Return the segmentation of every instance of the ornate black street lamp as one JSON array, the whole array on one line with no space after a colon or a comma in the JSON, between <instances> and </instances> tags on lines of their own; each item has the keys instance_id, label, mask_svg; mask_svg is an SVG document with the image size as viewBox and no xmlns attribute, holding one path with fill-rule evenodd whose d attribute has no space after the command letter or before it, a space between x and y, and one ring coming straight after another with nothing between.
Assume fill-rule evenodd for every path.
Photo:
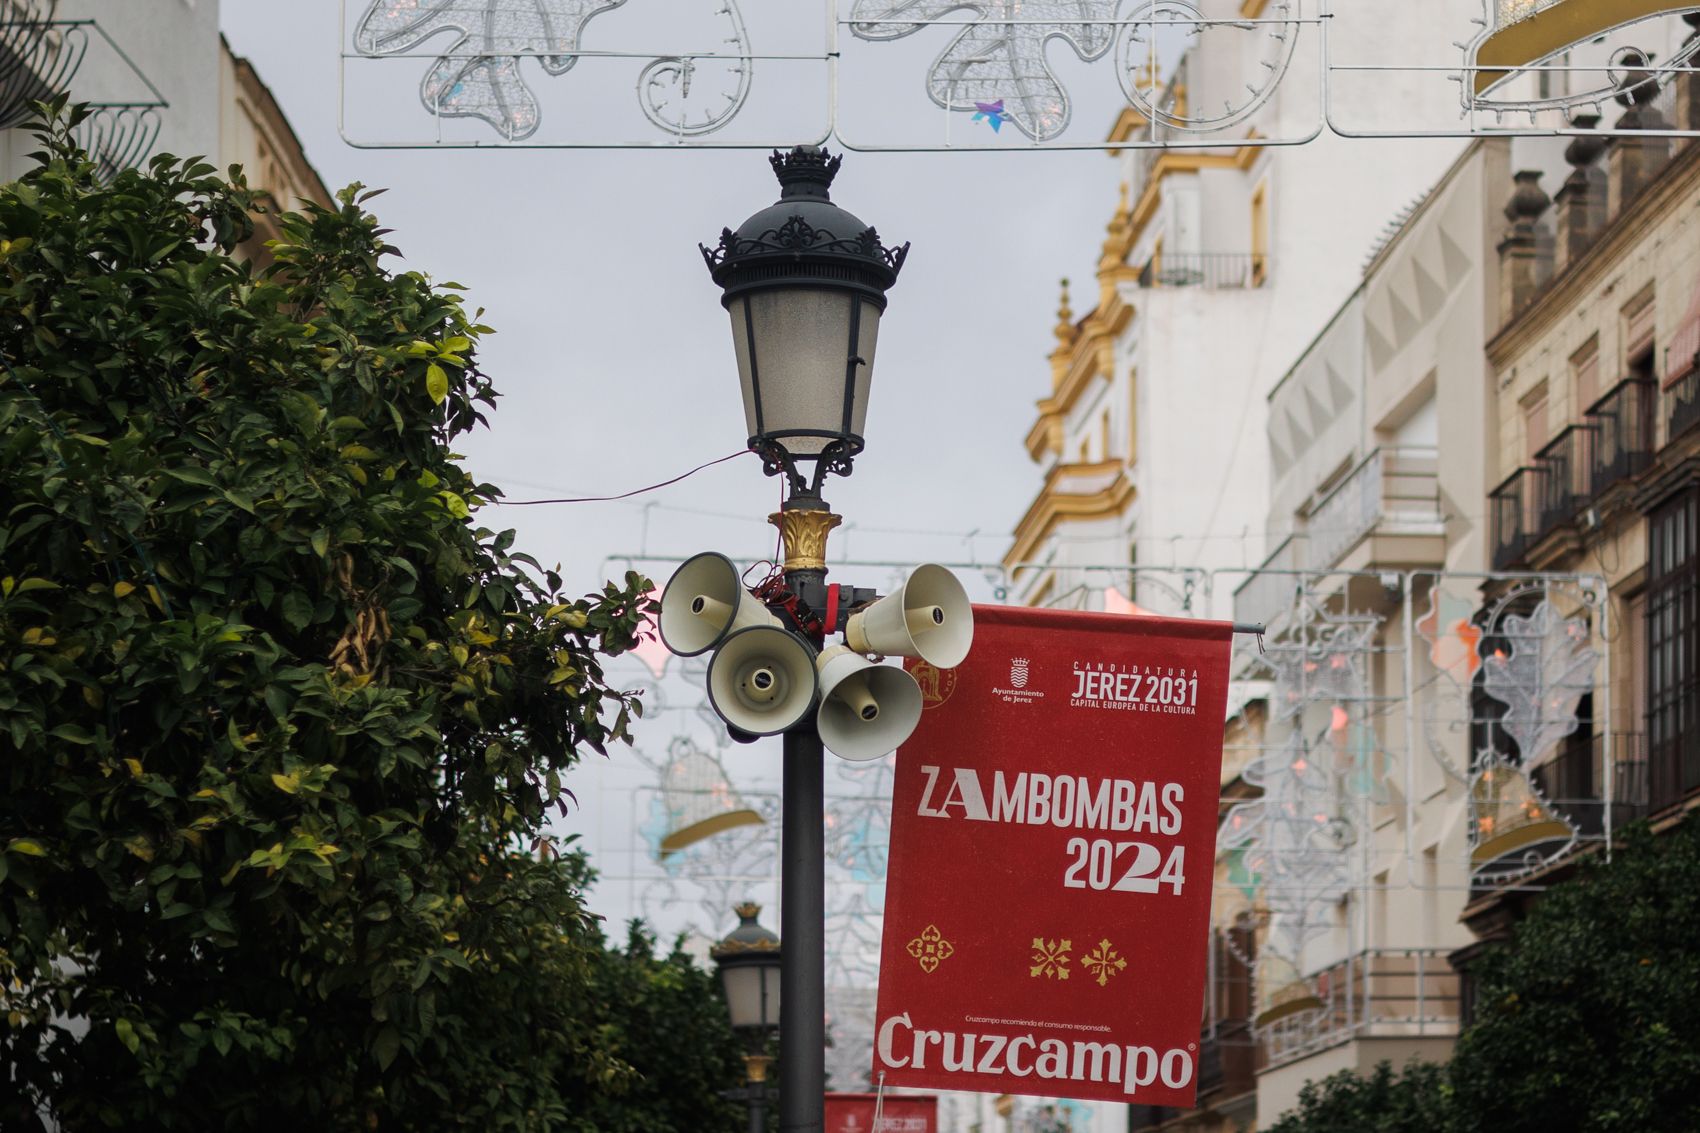
<instances>
[{"instance_id":1,"label":"ornate black street lamp","mask_svg":"<svg viewBox=\"0 0 1700 1133\"><path fill-rule=\"evenodd\" d=\"M781 939L756 922L761 906L745 902L734 909L740 920L739 926L711 950L711 957L719 970L732 1025L745 1042L746 1085L740 1090L727 1093L747 1101L750 1133L763 1133L765 1126L766 1079L769 1065L768 1042L779 1023L781 995Z\"/></svg>"},{"instance_id":2,"label":"ornate black street lamp","mask_svg":"<svg viewBox=\"0 0 1700 1133\"><path fill-rule=\"evenodd\" d=\"M730 316L751 449L761 455L769 475L785 473L792 496L818 498L826 473L845 475L864 446L863 433L880 319L909 247L885 248L875 229L830 201L829 188L842 159L814 146L802 146L769 159L782 188L780 200L750 217L735 231L724 228L717 248L701 248ZM802 466L812 465L812 476L804 477Z\"/></svg>"},{"instance_id":3,"label":"ornate black street lamp","mask_svg":"<svg viewBox=\"0 0 1700 1133\"><path fill-rule=\"evenodd\" d=\"M827 534L842 521L820 496L826 474L847 475L861 450L880 317L909 247L885 248L875 230L830 201L829 188L842 160L814 146L801 146L769 159L782 188L780 199L733 229L723 229L716 249L701 249L730 317L751 449L761 456L768 475L785 475L788 492L780 512L769 517L783 535L785 589L799 604L790 611L794 628L816 653L839 624L819 612L839 605L825 584ZM780 1126L787 1133L821 1130L824 1124L825 1046L824 750L812 720L783 734L781 935L787 943L780 1000ZM845 590L843 608L874 598L874 591ZM767 694L757 667L755 696Z\"/></svg>"}]
</instances>

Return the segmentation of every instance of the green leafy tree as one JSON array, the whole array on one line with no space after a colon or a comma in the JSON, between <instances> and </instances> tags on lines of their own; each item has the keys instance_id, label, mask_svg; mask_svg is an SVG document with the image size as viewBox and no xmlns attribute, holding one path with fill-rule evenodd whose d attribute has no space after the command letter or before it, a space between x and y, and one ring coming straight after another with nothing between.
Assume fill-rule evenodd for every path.
<instances>
[{"instance_id":1,"label":"green leafy tree","mask_svg":"<svg viewBox=\"0 0 1700 1133\"><path fill-rule=\"evenodd\" d=\"M696 1133L703 1130L741 1130L745 1127L744 1104L720 1098L718 1092L743 1080L743 1065L715 974L696 965L677 939L666 956L656 956L656 939L639 921L632 921L623 948L606 947L593 969L583 1013L586 1024L595 1028L604 1051L633 1068L637 1075L623 1094L613 1095L580 1081L569 1104L570 1128L583 1133Z\"/></svg>"},{"instance_id":2,"label":"green leafy tree","mask_svg":"<svg viewBox=\"0 0 1700 1133\"><path fill-rule=\"evenodd\" d=\"M1272 1133L1687 1133L1700 1129L1700 912L1700 822L1691 818L1656 836L1645 823L1629 826L1609 863L1597 855L1584 862L1577 877L1543 893L1507 944L1487 952L1475 963L1476 1015L1444 1068L1415 1062L1396 1078L1385 1062L1367 1079L1345 1072L1304 1087L1299 1106L1273 1126Z\"/></svg>"},{"instance_id":3,"label":"green leafy tree","mask_svg":"<svg viewBox=\"0 0 1700 1133\"><path fill-rule=\"evenodd\" d=\"M1298 1106L1270 1126L1270 1133L1444 1133L1450 1113L1445 1066L1414 1060L1397 1076L1389 1062L1383 1061L1366 1077L1344 1070L1325 1079L1306 1083L1301 1089Z\"/></svg>"},{"instance_id":4,"label":"green leafy tree","mask_svg":"<svg viewBox=\"0 0 1700 1133\"><path fill-rule=\"evenodd\" d=\"M1476 1020L1461 1038L1451 1063L1459 1130L1511 1133L1689 1133L1700 1128L1700 906L1700 822L1690 819L1656 837L1643 823L1630 827L1609 864L1597 858L1583 867L1580 877L1548 891L1518 926L1512 944L1487 955L1479 963Z\"/></svg>"},{"instance_id":5,"label":"green leafy tree","mask_svg":"<svg viewBox=\"0 0 1700 1133\"><path fill-rule=\"evenodd\" d=\"M203 163L162 157L103 186L68 136L76 112L53 107L36 169L0 190L0 981L0 1127L31 1128L45 1111L63 1128L586 1129L572 1106L645 1086L633 1066L639 1043L614 1044L591 1012L604 949L582 901L584 865L554 851L543 824L579 751L624 739L636 704L604 683L599 658L633 646L648 583L634 575L582 601L475 517L497 490L474 482L448 449L495 401L476 354L484 328L446 285L383 266L393 249L354 186L332 208L282 215L276 262L259 277L230 254L264 201Z\"/></svg>"}]
</instances>

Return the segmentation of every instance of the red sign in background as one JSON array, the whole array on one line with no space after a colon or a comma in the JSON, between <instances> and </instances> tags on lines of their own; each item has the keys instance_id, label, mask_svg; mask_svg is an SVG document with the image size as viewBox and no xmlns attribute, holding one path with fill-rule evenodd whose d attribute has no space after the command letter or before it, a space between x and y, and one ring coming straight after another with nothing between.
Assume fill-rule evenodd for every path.
<instances>
[{"instance_id":1,"label":"red sign in background","mask_svg":"<svg viewBox=\"0 0 1700 1133\"><path fill-rule=\"evenodd\" d=\"M937 1119L938 1101L937 1096L896 1095L886 1094L877 1125L875 1120L877 1095L873 1093L829 1093L825 1095L825 1133L938 1133L939 1128Z\"/></svg>"},{"instance_id":2,"label":"red sign in background","mask_svg":"<svg viewBox=\"0 0 1700 1133\"><path fill-rule=\"evenodd\" d=\"M1190 1107L1195 1100L1231 625L1219 622L977 606L974 645L964 664L946 673L911 663L928 706L916 731L897 753L873 1071L889 1085L995 1092Z\"/></svg>"}]
</instances>

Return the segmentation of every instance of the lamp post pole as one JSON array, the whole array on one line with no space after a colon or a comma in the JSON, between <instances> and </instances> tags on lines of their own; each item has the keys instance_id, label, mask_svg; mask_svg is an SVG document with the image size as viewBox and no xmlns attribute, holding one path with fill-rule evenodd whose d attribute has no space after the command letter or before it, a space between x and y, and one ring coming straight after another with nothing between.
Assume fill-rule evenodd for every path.
<instances>
[{"instance_id":1,"label":"lamp post pole","mask_svg":"<svg viewBox=\"0 0 1700 1133\"><path fill-rule=\"evenodd\" d=\"M788 945L781 972L780 1031L783 1053L780 1062L780 1129L786 1133L817 1133L824 1128L825 1040L824 748L813 716L783 736L781 879L781 937ZM826 535L842 521L816 494L793 492L770 520L781 530L787 588L794 594L824 585ZM809 636L818 651L825 636L817 632Z\"/></svg>"},{"instance_id":2,"label":"lamp post pole","mask_svg":"<svg viewBox=\"0 0 1700 1133\"><path fill-rule=\"evenodd\" d=\"M847 475L865 443L862 435L880 318L909 246L886 247L875 229L830 201L829 188L842 160L812 145L770 156L781 199L721 233L717 246L700 248L728 313L736 349L749 443L770 475L783 475L788 490L780 511L769 517L781 532L789 630L807 641L811 659L818 657L826 636L839 631L833 614L874 593L826 587L826 535L842 521L820 497L826 475ZM825 1041L824 746L814 712L780 726L735 728L747 738L783 732L781 883L781 936L786 946L781 972L779 1106L782 1133L822 1133L824 1125ZM774 698L776 673L762 669L738 720L758 726ZM780 689L797 682L781 677Z\"/></svg>"},{"instance_id":3,"label":"lamp post pole","mask_svg":"<svg viewBox=\"0 0 1700 1133\"><path fill-rule=\"evenodd\" d=\"M781 931L787 940L794 940L782 969L780 1027L783 1049L780 1065L780 1128L786 1133L819 1132L824 1126L824 926L823 747L817 730L811 725L784 735Z\"/></svg>"}]
</instances>

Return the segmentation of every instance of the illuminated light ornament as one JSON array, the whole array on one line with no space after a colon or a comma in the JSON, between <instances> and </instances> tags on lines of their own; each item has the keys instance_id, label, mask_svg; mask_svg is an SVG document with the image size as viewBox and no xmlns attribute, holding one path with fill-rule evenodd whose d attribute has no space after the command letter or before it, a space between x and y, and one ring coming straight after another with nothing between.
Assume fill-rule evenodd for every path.
<instances>
[{"instance_id":1,"label":"illuminated light ornament","mask_svg":"<svg viewBox=\"0 0 1700 1133\"><path fill-rule=\"evenodd\" d=\"M669 759L661 773L662 799L667 812L666 831L659 843L660 856L665 857L722 832L739 827L762 824L763 817L744 803L719 760L701 751L687 737L675 738L670 748Z\"/></svg>"},{"instance_id":2,"label":"illuminated light ornament","mask_svg":"<svg viewBox=\"0 0 1700 1133\"><path fill-rule=\"evenodd\" d=\"M1282 1020L1307 1012L1321 1010L1323 1003L1310 983L1304 979L1292 961L1278 954L1271 953L1258 956L1256 968L1256 1013L1253 1020L1254 1026L1261 1029Z\"/></svg>"},{"instance_id":3,"label":"illuminated light ornament","mask_svg":"<svg viewBox=\"0 0 1700 1133\"><path fill-rule=\"evenodd\" d=\"M1700 40L1683 40L1686 29L1666 31L1652 25L1662 18L1674 19L1694 6L1665 0L1486 0L1486 26L1465 48L1463 99L1466 109L1504 111L1576 110L1600 105L1625 89L1651 88L1634 100L1644 103L1693 58ZM1559 81L1546 85L1560 92L1519 99L1499 98L1510 81L1534 67L1567 66L1575 70L1554 72ZM1660 47L1666 39L1678 45L1671 54L1660 59L1658 68L1641 72L1640 77L1625 79L1652 55L1627 41L1632 30L1648 47Z\"/></svg>"},{"instance_id":4,"label":"illuminated light ornament","mask_svg":"<svg viewBox=\"0 0 1700 1133\"><path fill-rule=\"evenodd\" d=\"M968 112L983 104L1003 103L1005 119L1030 139L1042 142L1057 137L1068 129L1072 112L1068 95L1052 71L1044 53L1047 42L1054 39L1065 41L1085 63L1105 57L1115 43L1117 0L856 0L850 12L850 32L867 41L888 41L910 36L966 9L980 18L959 29L929 69L925 87L932 102L946 110Z\"/></svg>"},{"instance_id":5,"label":"illuminated light ornament","mask_svg":"<svg viewBox=\"0 0 1700 1133\"><path fill-rule=\"evenodd\" d=\"M1280 719L1292 719L1308 706L1332 700L1346 706L1366 700L1369 691L1365 678L1370 650L1380 622L1372 618L1353 618L1337 621L1324 620L1305 627L1302 639L1267 646L1264 661L1274 672L1276 717Z\"/></svg>"},{"instance_id":6,"label":"illuminated light ornament","mask_svg":"<svg viewBox=\"0 0 1700 1133\"><path fill-rule=\"evenodd\" d=\"M511 142L526 138L535 132L541 119L537 100L520 71L520 59L534 56L548 75L561 75L575 66L582 28L594 16L622 5L626 0L428 0L424 3L399 3L394 0L374 0L356 27L353 44L360 53L373 56L407 52L446 31L454 35L425 75L420 90L421 103L436 117L472 117L486 122Z\"/></svg>"},{"instance_id":7,"label":"illuminated light ornament","mask_svg":"<svg viewBox=\"0 0 1700 1133\"><path fill-rule=\"evenodd\" d=\"M1525 768L1578 726L1576 710L1582 696L1592 691L1599 653L1591 646L1589 627L1580 619L1562 617L1550 600L1543 598L1527 616L1507 613L1493 629L1493 635L1507 642L1483 663L1482 691L1508 706L1499 726L1516 743L1519 760Z\"/></svg>"},{"instance_id":8,"label":"illuminated light ornament","mask_svg":"<svg viewBox=\"0 0 1700 1133\"><path fill-rule=\"evenodd\" d=\"M1576 840L1577 830L1543 799L1525 771L1490 754L1483 759L1470 793L1470 816L1471 866L1477 876L1487 880L1504 880L1534 871L1568 851Z\"/></svg>"},{"instance_id":9,"label":"illuminated light ornament","mask_svg":"<svg viewBox=\"0 0 1700 1133\"><path fill-rule=\"evenodd\" d=\"M640 105L646 117L659 128L677 137L698 137L717 131L738 114L748 97L753 76L748 37L737 0L710 0L710 6L721 25L713 42L717 45L711 56L668 56L652 60L640 74L638 82ZM721 82L708 81L716 76Z\"/></svg>"},{"instance_id":10,"label":"illuminated light ornament","mask_svg":"<svg viewBox=\"0 0 1700 1133\"><path fill-rule=\"evenodd\" d=\"M1130 11L1121 34L1116 61L1117 77L1128 103L1151 124L1188 132L1218 131L1242 122L1265 104L1282 79L1294 54L1299 28L1299 0L1276 0L1255 19L1206 19L1199 4L1185 0L1152 0ZM1185 57L1242 59L1247 62L1234 82L1214 84L1208 98L1189 92L1181 74L1168 84L1155 81L1160 68ZM1213 46L1200 48L1200 41L1209 38Z\"/></svg>"},{"instance_id":11,"label":"illuminated light ornament","mask_svg":"<svg viewBox=\"0 0 1700 1133\"><path fill-rule=\"evenodd\" d=\"M973 117L972 121L986 121L995 134L1001 132L1001 126L1008 118L1002 99L990 103L982 102L976 102L976 112Z\"/></svg>"},{"instance_id":12,"label":"illuminated light ornament","mask_svg":"<svg viewBox=\"0 0 1700 1133\"><path fill-rule=\"evenodd\" d=\"M1471 680L1481 663L1478 650L1483 631L1469 619L1475 610L1472 602L1447 593L1440 585L1431 588L1429 611L1414 624L1417 632L1429 642L1429 657L1432 664L1456 684L1465 685Z\"/></svg>"},{"instance_id":13,"label":"illuminated light ornament","mask_svg":"<svg viewBox=\"0 0 1700 1133\"><path fill-rule=\"evenodd\" d=\"M510 143L531 137L541 124L541 108L521 69L524 61L534 59L548 76L562 76L578 62L585 26L592 18L624 5L627 0L373 0L354 30L354 47L360 54L373 57L405 54L446 33L454 38L437 41L438 55L421 82L420 99L426 110L437 118L471 118L485 122ZM686 33L702 32L707 51L654 58L639 73L636 89L641 111L655 127L680 140L715 132L737 115L748 98L753 68L748 39L737 0L704 0L704 23Z\"/></svg>"},{"instance_id":14,"label":"illuminated light ornament","mask_svg":"<svg viewBox=\"0 0 1700 1133\"><path fill-rule=\"evenodd\" d=\"M1124 595L1114 586L1104 589L1104 613L1139 616L1155 616L1153 611L1146 609Z\"/></svg>"}]
</instances>

